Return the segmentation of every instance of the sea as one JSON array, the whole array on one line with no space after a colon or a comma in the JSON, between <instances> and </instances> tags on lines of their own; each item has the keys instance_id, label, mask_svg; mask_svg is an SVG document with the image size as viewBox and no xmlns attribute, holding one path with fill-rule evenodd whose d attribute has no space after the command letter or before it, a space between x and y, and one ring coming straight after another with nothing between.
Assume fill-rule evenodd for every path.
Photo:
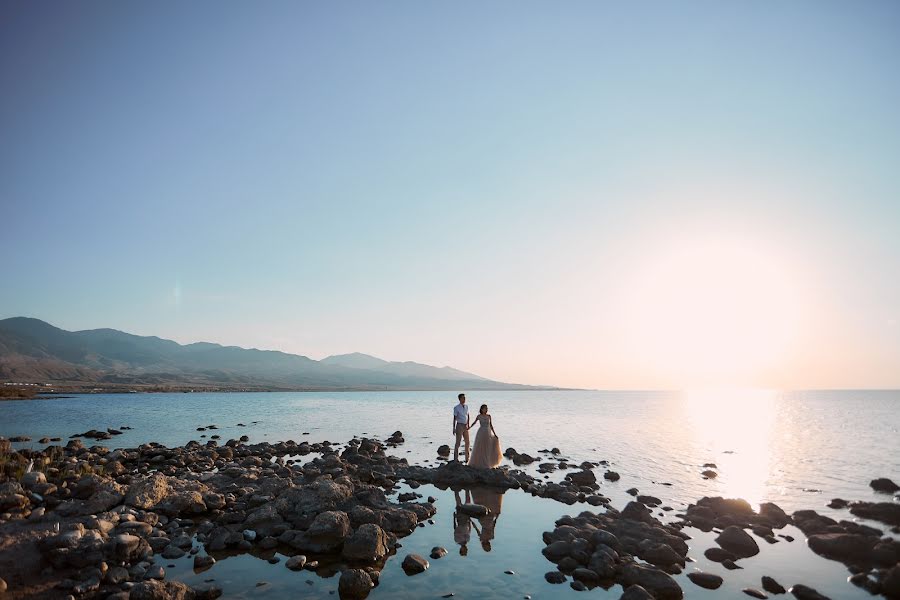
<instances>
[{"instance_id":1,"label":"sea","mask_svg":"<svg viewBox=\"0 0 900 600\"><path fill-rule=\"evenodd\" d=\"M834 518L865 522L896 538L886 525L857 519L845 510L827 508L830 499L899 502L899 498L873 492L868 482L882 476L900 482L900 391L800 391L732 390L669 392L647 391L465 391L472 416L486 403L502 445L542 459L555 447L571 463L604 461L622 477L614 483L601 479L601 492L620 510L632 498L625 492L633 487L675 509L659 515L663 521L677 520L674 515L703 496L741 497L754 504L773 501L789 513L809 508ZM413 464L438 464L437 447L453 443L452 414L456 391L357 392L93 394L35 400L0 402L0 437L27 435L33 439L13 446L39 448L41 437L68 437L86 430L129 427L123 434L100 444L113 448L156 442L170 446L221 435L221 443L247 434L251 443L266 441L329 442L340 447L355 436L385 438L400 430L406 443L389 451ZM542 575L555 567L542 556L542 532L552 530L556 519L595 508L578 504L571 506L512 490L489 500L501 509L495 523L487 529L475 519L466 537L453 522L453 506L466 499L467 490L441 490L425 484L414 491L437 498L435 521L402 540L402 548L389 560L369 598L515 598L620 597L621 586L578 592L567 585L548 584ZM801 582L832 598L869 598L869 594L847 582L847 568L810 552L800 531L790 526L777 532L796 538L769 545L760 539L761 554L738 562L744 568L730 572L702 556L716 535L689 528L692 561L677 579L689 598L747 598L742 588L761 588L760 577L769 574L786 587ZM271 565L272 554L225 556L208 571L194 574L190 557L164 562L170 578L196 585L213 578L229 598L335 598L339 575L336 569L294 572L283 567L286 556L275 553L280 562ZM408 577L399 566L404 555L414 552L427 556L435 545L450 551L422 574ZM719 574L726 580L717 591L701 589L685 577L694 568ZM536 463L522 469L537 477L560 480L566 471L540 475ZM708 468L718 473L713 479L701 475Z\"/></svg>"}]
</instances>

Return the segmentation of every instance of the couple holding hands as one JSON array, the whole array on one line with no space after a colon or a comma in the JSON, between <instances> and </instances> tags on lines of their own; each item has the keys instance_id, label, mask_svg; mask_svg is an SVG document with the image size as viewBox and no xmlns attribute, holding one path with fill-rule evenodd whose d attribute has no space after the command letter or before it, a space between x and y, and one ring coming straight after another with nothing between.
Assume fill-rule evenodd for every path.
<instances>
[{"instance_id":1,"label":"couple holding hands","mask_svg":"<svg viewBox=\"0 0 900 600\"><path fill-rule=\"evenodd\" d=\"M455 437L454 458L457 462L461 440L465 441L464 447L466 463L470 466L480 468L493 468L499 465L502 459L499 440L493 428L491 417L488 413L488 408L486 404L481 405L479 413L475 418L474 422L470 422L469 412L465 395L461 393L458 397L458 403L453 410L453 430ZM480 425L470 454L469 429L474 426L476 421Z\"/></svg>"}]
</instances>

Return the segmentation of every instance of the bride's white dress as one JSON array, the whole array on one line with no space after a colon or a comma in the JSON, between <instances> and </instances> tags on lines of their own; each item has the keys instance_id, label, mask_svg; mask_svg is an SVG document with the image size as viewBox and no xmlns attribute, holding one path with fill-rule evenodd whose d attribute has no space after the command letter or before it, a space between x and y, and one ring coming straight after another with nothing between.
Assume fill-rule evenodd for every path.
<instances>
[{"instance_id":1,"label":"bride's white dress","mask_svg":"<svg viewBox=\"0 0 900 600\"><path fill-rule=\"evenodd\" d=\"M479 415L475 418L479 425L468 464L469 466L483 468L493 468L499 465L502 459L499 438L492 433L490 425L491 421L490 415Z\"/></svg>"}]
</instances>

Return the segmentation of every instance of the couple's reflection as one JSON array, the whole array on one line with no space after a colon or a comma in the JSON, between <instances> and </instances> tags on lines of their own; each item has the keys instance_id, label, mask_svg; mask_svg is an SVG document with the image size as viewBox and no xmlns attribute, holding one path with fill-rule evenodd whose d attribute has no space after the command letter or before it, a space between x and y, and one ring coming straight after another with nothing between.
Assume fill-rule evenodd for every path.
<instances>
[{"instance_id":1,"label":"couple's reflection","mask_svg":"<svg viewBox=\"0 0 900 600\"><path fill-rule=\"evenodd\" d=\"M491 542L494 538L496 523L502 509L503 492L489 487L475 487L464 490L464 502L459 490L454 490L456 505L453 521L454 529L454 540L460 547L459 552L461 556L466 556L468 552L468 545L473 527L478 535L482 548L486 552L491 552ZM459 508L464 504L476 504L484 506L489 510L488 514L478 517L471 517L463 513Z\"/></svg>"}]
</instances>

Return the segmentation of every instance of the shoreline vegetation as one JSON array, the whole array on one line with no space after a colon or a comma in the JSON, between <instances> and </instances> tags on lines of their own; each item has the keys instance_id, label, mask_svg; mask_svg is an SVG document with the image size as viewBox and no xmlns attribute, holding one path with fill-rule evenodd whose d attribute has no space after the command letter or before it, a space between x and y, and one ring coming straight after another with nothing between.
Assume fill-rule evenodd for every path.
<instances>
[{"instance_id":1,"label":"shoreline vegetation","mask_svg":"<svg viewBox=\"0 0 900 600\"><path fill-rule=\"evenodd\" d=\"M192 557L195 574L208 570L222 557L245 553L275 559L276 552L289 557L284 567L337 577L340 598L365 598L378 583L381 571L394 555L409 576L431 568L427 558L401 550L401 539L430 524L438 509L435 499L414 491L424 485L453 490L484 488L551 499L576 516L561 515L533 545L553 567L544 576L548 585L567 583L576 590L622 585L623 599L679 600L685 596L682 584L718 589L722 576L693 570L680 582L672 578L685 570L696 552L728 569L742 568L738 561L766 551L766 545L795 540L779 531L790 524L805 533L810 551L845 565L850 572L849 583L892 599L900 594L900 541L884 535L886 527L900 534L900 505L892 499L900 488L889 479L874 479L869 486L885 495L886 502L831 501L853 515L885 524L884 529L801 510L789 515L773 503L763 503L757 510L744 500L704 496L677 513L662 499L627 490L634 499L617 508L601 492L600 482L615 483L621 478L605 461L569 464L559 448L537 450L533 456L508 447L504 454L511 464L492 469L477 469L449 460L450 446L439 446L435 464L417 465L391 454L406 442L400 430L383 439L357 436L345 443L296 441L251 443L248 434L222 442L215 433L208 440L171 448L152 442L124 450L86 444L83 440L110 440L125 427L74 434L66 444L14 450L12 443L30 443L28 436L0 440L0 568L12 598L59 596L137 600L173 597L200 599L215 598L225 592L211 579L197 589L167 578L161 561ZM799 600L824 598L810 581L784 581ZM743 590L757 599L786 590L780 583L765 575L759 588ZM455 509L476 517L490 514L487 506L469 503ZM715 545L686 544L700 532L716 531ZM539 473L566 471L558 483L541 479ZM518 468L534 463L542 468L533 476ZM436 561L447 552L436 546L430 559ZM216 432L215 424L198 426L197 431ZM397 494L401 483L412 491ZM62 440L43 438L41 445Z\"/></svg>"}]
</instances>

